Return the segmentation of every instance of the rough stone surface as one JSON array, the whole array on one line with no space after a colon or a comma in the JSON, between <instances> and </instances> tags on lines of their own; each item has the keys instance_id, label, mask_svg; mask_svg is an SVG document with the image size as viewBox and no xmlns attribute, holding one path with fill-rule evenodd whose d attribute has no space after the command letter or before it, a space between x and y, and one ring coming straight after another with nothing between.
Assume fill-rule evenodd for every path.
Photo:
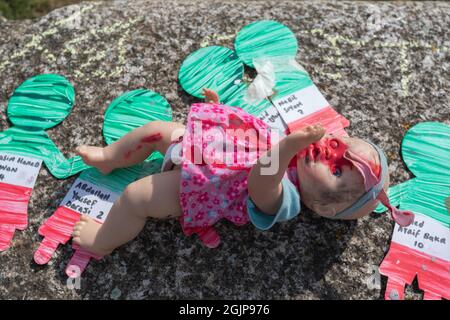
<instances>
[{"instance_id":1,"label":"rough stone surface","mask_svg":"<svg viewBox=\"0 0 450 320\"><path fill-rule=\"evenodd\" d=\"M404 3L252 1L129 1L78 4L59 9L38 20L17 22L0 20L0 92L1 130L9 126L5 116L7 102L13 91L23 80L36 74L50 72L65 75L76 87L76 104L72 112L60 126L50 130L50 135L66 156L73 156L74 147L81 144L102 145L101 127L105 108L119 93L141 87L153 89L166 97L173 107L176 120L184 121L190 103L194 101L177 84L178 69L185 57L203 44L232 46L234 34L245 25L258 19L274 19L287 25L295 32L300 45L297 59L310 73L315 82L334 107L351 121L350 134L372 139L387 151L390 162L391 180L394 185L411 177L401 159L399 150L402 137L410 126L422 121L439 121L450 124L450 105L448 96L450 88L450 3ZM37 232L39 226L58 206L74 179L55 180L44 167L37 181L29 208L29 229L16 234L11 250L0 254L0 299L147 299L182 298L331 299L379 299L383 297L386 280L382 277L381 288L368 287L367 281L375 267L379 265L388 249L393 223L386 215L373 215L355 222L339 222L322 219L306 211L292 223L280 224L268 232L261 232L249 225L239 228L227 223L218 224L223 243L217 250L206 249L195 237L184 237L176 221L150 222L136 240L122 247L100 262L91 262L83 276L80 289L68 289L64 269L72 252L69 245L60 247L50 265L41 267L32 262L33 253L41 239ZM416 284L407 288L407 298L422 298Z\"/></svg>"}]
</instances>

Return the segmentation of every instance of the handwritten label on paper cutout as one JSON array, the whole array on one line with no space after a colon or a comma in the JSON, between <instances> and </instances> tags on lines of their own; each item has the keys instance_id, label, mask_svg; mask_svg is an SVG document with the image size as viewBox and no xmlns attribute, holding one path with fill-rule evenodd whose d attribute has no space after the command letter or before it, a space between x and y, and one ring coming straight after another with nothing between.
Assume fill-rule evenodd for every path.
<instances>
[{"instance_id":1,"label":"handwritten label on paper cutout","mask_svg":"<svg viewBox=\"0 0 450 320\"><path fill-rule=\"evenodd\" d=\"M40 170L42 163L42 161L38 159L22 156L15 155L4 153L0 153L0 182L23 187L33 188Z\"/></svg>"},{"instance_id":2,"label":"handwritten label on paper cutout","mask_svg":"<svg viewBox=\"0 0 450 320\"><path fill-rule=\"evenodd\" d=\"M313 83L313 85L295 92L282 98L272 101L284 122L288 124L305 117L315 112L330 106L328 102L316 86Z\"/></svg>"},{"instance_id":3,"label":"handwritten label on paper cutout","mask_svg":"<svg viewBox=\"0 0 450 320\"><path fill-rule=\"evenodd\" d=\"M397 224L396 223L392 240L393 241L410 248L450 262L450 229L432 218L419 214L415 213L415 221L409 227L402 227Z\"/></svg>"},{"instance_id":4,"label":"handwritten label on paper cutout","mask_svg":"<svg viewBox=\"0 0 450 320\"><path fill-rule=\"evenodd\" d=\"M272 106L266 109L258 115L259 119L263 121L271 127L277 129L283 133L285 133L288 127L281 117L280 113L278 111L275 107Z\"/></svg>"},{"instance_id":5,"label":"handwritten label on paper cutout","mask_svg":"<svg viewBox=\"0 0 450 320\"><path fill-rule=\"evenodd\" d=\"M87 215L99 221L103 222L106 218L115 201L120 195L103 187L93 184L92 183L81 179L77 179L68 192L60 205L80 214Z\"/></svg>"}]
</instances>

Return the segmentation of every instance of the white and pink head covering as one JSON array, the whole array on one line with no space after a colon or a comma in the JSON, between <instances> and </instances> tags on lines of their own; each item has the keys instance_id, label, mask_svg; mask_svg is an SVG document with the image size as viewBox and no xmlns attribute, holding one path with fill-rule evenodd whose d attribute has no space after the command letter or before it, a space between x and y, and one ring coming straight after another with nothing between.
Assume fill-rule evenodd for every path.
<instances>
[{"instance_id":1,"label":"white and pink head covering","mask_svg":"<svg viewBox=\"0 0 450 320\"><path fill-rule=\"evenodd\" d=\"M363 177L366 193L361 196L352 206L336 214L332 219L341 219L351 215L362 208L369 202L375 199L379 200L390 212L395 222L404 227L410 225L414 220L414 215L411 211L400 210L390 204L389 198L383 188L383 187L388 175L388 169L386 157L381 149L371 141L365 140L377 150L380 159L381 167L381 171L379 179L366 160L354 153L350 151L345 152L344 157L351 162L359 171Z\"/></svg>"}]
</instances>

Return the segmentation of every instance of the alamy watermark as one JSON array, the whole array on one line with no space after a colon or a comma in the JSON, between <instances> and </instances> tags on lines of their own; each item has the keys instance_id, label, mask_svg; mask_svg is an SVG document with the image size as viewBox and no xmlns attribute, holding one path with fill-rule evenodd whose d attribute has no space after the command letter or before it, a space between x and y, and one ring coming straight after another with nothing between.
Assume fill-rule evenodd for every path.
<instances>
[{"instance_id":1,"label":"alamy watermark","mask_svg":"<svg viewBox=\"0 0 450 320\"><path fill-rule=\"evenodd\" d=\"M183 137L190 140L184 143L188 146L182 156L175 153L180 151L175 148L171 150L170 156L174 164L179 165L186 160L195 165L208 165L213 167L240 168L250 168L258 161L262 164L261 175L275 175L279 169L279 151L278 142L280 138L278 131L270 128L257 130L252 127L246 128L242 126L238 128L223 128L219 126L214 126L204 131L202 121L194 121L191 125L191 130ZM176 130L172 135L173 138L180 137L180 131Z\"/></svg>"},{"instance_id":2,"label":"alamy watermark","mask_svg":"<svg viewBox=\"0 0 450 320\"><path fill-rule=\"evenodd\" d=\"M68 269L71 275L70 275L66 281L66 285L68 289L73 290L77 290L81 289L81 275L82 271L81 270L78 266L74 265L69 265Z\"/></svg>"}]
</instances>

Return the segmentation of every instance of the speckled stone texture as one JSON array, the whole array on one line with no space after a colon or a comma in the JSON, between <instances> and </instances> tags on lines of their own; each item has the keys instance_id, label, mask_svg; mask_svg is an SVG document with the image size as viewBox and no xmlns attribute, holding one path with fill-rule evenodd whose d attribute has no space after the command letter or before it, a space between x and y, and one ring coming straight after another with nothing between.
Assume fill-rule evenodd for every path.
<instances>
[{"instance_id":1,"label":"speckled stone texture","mask_svg":"<svg viewBox=\"0 0 450 320\"><path fill-rule=\"evenodd\" d=\"M124 91L145 87L157 91L166 97L173 107L176 120L184 122L191 99L177 84L178 68L187 55L201 46L218 44L232 47L235 33L249 22L262 19L274 19L287 25L295 32L300 45L297 59L310 73L316 84L335 108L351 121L349 134L371 139L385 149L390 161L391 180L394 185L411 177L401 159L399 150L402 137L410 126L422 121L439 121L450 124L450 54L450 3L401 3L258 1L125 1L74 5L59 9L36 21L8 21L0 18L0 92L1 130L9 126L5 114L8 99L16 87L27 78L40 73L58 73L67 77L76 87L76 104L73 111L61 125L51 130L50 135L66 156L74 156L73 149L80 144L102 145L101 129L104 110L113 99ZM226 222L217 225L223 241L219 249L206 249L195 237L185 238L177 221L149 222L138 238L99 262L91 262L82 278L80 289L68 289L64 269L72 252L69 245L60 248L48 266L38 266L31 261L40 238L37 232L39 226L58 206L74 179L56 180L43 168L37 181L29 208L29 229L16 233L11 250L0 254L0 299L128 299L202 298L257 299L379 299L383 297L386 280L382 277L379 286L368 285L372 272L381 262L389 246L393 223L386 215L375 215L353 222L328 221L305 210L295 221L277 225L269 232L260 232L250 225L238 228ZM422 294L415 284L407 289L407 298L420 299Z\"/></svg>"}]
</instances>

